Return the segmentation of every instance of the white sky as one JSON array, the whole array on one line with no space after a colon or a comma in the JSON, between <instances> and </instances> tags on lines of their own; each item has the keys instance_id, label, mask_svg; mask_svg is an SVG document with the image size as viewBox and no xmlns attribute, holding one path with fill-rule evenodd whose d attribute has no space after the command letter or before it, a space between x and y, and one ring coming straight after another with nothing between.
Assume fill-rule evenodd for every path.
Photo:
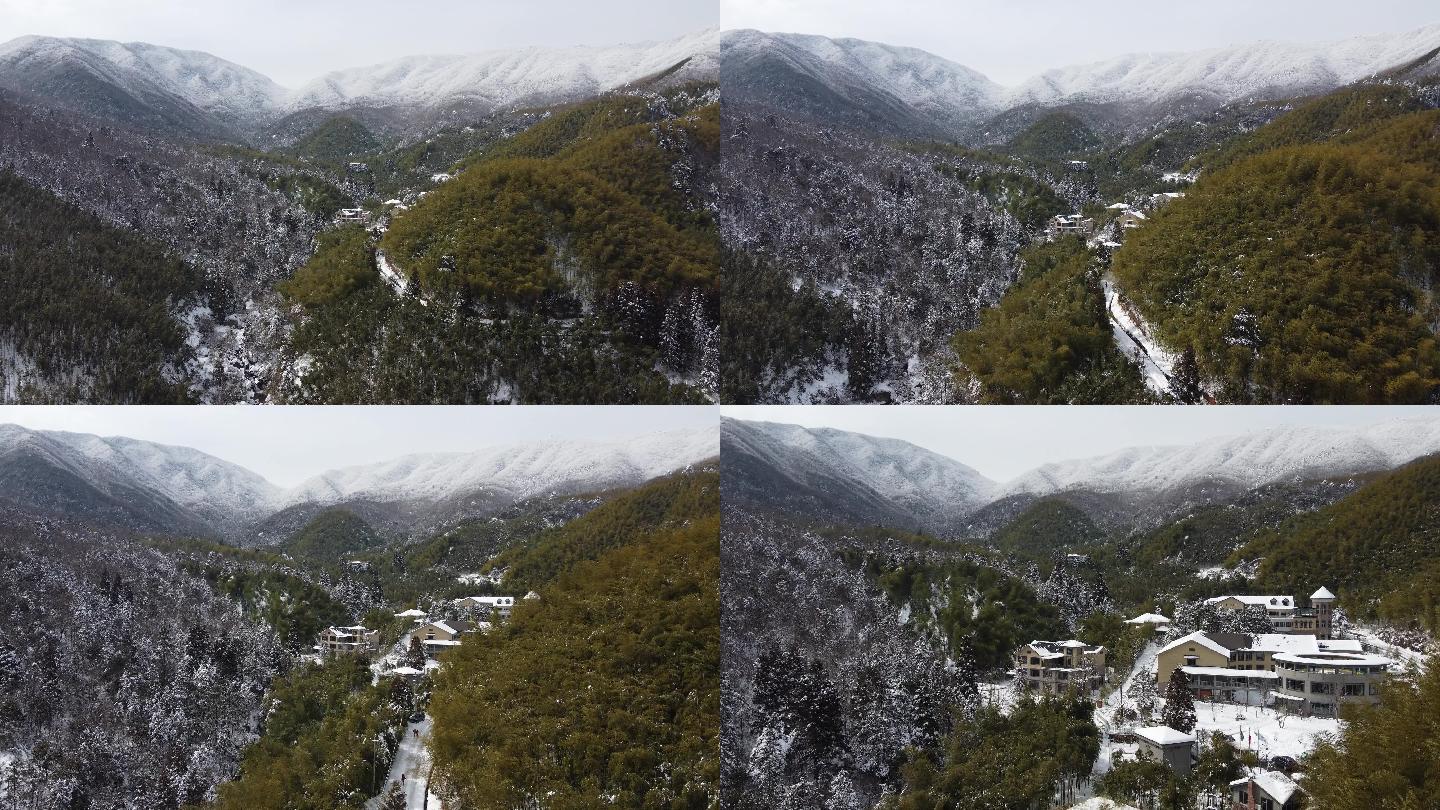
<instances>
[{"instance_id":1,"label":"white sky","mask_svg":"<svg viewBox=\"0 0 1440 810\"><path fill-rule=\"evenodd\" d=\"M437 0L0 0L0 43L27 34L134 41L207 52L262 72L284 86L296 87L331 70L378 63L409 55L447 54L529 46L610 45L670 38L719 25L715 0Z\"/></svg>"},{"instance_id":2,"label":"white sky","mask_svg":"<svg viewBox=\"0 0 1440 810\"><path fill-rule=\"evenodd\" d=\"M1286 425L1333 426L1364 426L1392 420L1421 417L1440 420L1440 409L1433 406L1267 406L1246 407L1130 406L1126 407L1046 406L897 406L722 406L724 417L833 428L876 436L901 439L962 462L996 481L1005 482L1044 463L1097 456L1129 447L1195 444L1210 438L1234 436Z\"/></svg>"},{"instance_id":3,"label":"white sky","mask_svg":"<svg viewBox=\"0 0 1440 810\"><path fill-rule=\"evenodd\" d=\"M292 486L311 476L339 467L383 461L411 453L471 451L486 447L550 439L608 440L685 428L718 426L718 408L698 406L530 406L519 407L443 406L292 406L260 407L220 406L0 406L0 423L14 423L30 428L128 437L167 444L191 447L248 468L280 486Z\"/></svg>"},{"instance_id":4,"label":"white sky","mask_svg":"<svg viewBox=\"0 0 1440 810\"><path fill-rule=\"evenodd\" d=\"M1052 0L720 0L722 27L858 38L924 49L979 71L1001 84L1012 85L1051 68L1099 61L1129 53L1198 50L1265 40L1324 42L1365 34L1402 32L1440 23L1440 5L1432 0L1210 0L1203 2L1078 3Z\"/></svg>"}]
</instances>

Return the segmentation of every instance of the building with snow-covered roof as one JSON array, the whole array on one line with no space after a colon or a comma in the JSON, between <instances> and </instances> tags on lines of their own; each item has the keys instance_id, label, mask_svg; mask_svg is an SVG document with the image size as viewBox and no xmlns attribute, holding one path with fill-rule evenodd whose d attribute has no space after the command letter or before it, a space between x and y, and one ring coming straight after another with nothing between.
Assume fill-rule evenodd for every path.
<instances>
[{"instance_id":1,"label":"building with snow-covered roof","mask_svg":"<svg viewBox=\"0 0 1440 810\"><path fill-rule=\"evenodd\" d=\"M462 645L461 636L475 629L471 622L460 620L442 620L425 623L414 631L412 637L420 639L427 655L433 655L447 648Z\"/></svg>"},{"instance_id":2,"label":"building with snow-covered roof","mask_svg":"<svg viewBox=\"0 0 1440 810\"><path fill-rule=\"evenodd\" d=\"M1149 726L1134 729L1137 745L1137 756L1141 758L1149 758L1166 765L1180 775L1188 774L1191 770L1196 756L1196 737L1192 734L1174 729L1167 726Z\"/></svg>"},{"instance_id":3,"label":"building with snow-covered roof","mask_svg":"<svg viewBox=\"0 0 1440 810\"><path fill-rule=\"evenodd\" d=\"M1148 221L1148 217L1142 212L1134 209L1124 211L1117 220L1122 229L1133 229L1139 227Z\"/></svg>"},{"instance_id":4,"label":"building with snow-covered roof","mask_svg":"<svg viewBox=\"0 0 1440 810\"><path fill-rule=\"evenodd\" d=\"M1301 790L1298 783L1282 772L1256 769L1240 779L1230 782L1230 794L1232 810L1288 810L1299 806Z\"/></svg>"},{"instance_id":5,"label":"building with snow-covered roof","mask_svg":"<svg viewBox=\"0 0 1440 810\"><path fill-rule=\"evenodd\" d=\"M1099 687L1103 682L1105 674L1105 648L1073 639L1061 641L1033 641L1017 649L1013 656L1015 676L1025 688L1050 693L1059 693L1075 690L1088 691Z\"/></svg>"},{"instance_id":6,"label":"building with snow-covered roof","mask_svg":"<svg viewBox=\"0 0 1440 810\"><path fill-rule=\"evenodd\" d=\"M420 610L416 608L412 608L393 615L397 618L402 618L411 619L417 622L421 622L425 620L428 614L424 611Z\"/></svg>"},{"instance_id":7,"label":"building with snow-covered roof","mask_svg":"<svg viewBox=\"0 0 1440 810\"><path fill-rule=\"evenodd\" d=\"M503 619L508 619L512 613L516 597L510 596L472 596L455 600L459 607L470 610L487 617L493 615Z\"/></svg>"},{"instance_id":8,"label":"building with snow-covered roof","mask_svg":"<svg viewBox=\"0 0 1440 810\"><path fill-rule=\"evenodd\" d=\"M1359 652L1337 651L1317 651L1308 653L1290 652L1274 654L1274 672L1278 679L1274 695L1276 705L1306 716L1334 717L1339 715L1342 705L1368 705L1380 702L1380 687L1389 676L1394 661L1387 657Z\"/></svg>"},{"instance_id":9,"label":"building with snow-covered roof","mask_svg":"<svg viewBox=\"0 0 1440 810\"><path fill-rule=\"evenodd\" d=\"M1321 587L1310 598L1308 607L1302 607L1294 597L1289 595L1231 595L1216 597L1205 600L1206 604L1224 610L1237 611L1252 607L1263 607L1273 629L1280 633L1312 634L1322 639L1329 638L1333 632L1333 608L1336 597L1327 588Z\"/></svg>"},{"instance_id":10,"label":"building with snow-covered roof","mask_svg":"<svg viewBox=\"0 0 1440 810\"><path fill-rule=\"evenodd\" d=\"M1133 625L1137 625L1150 624L1159 627L1168 627L1171 623L1171 619L1161 614L1155 613L1143 613L1133 618L1126 620L1125 623Z\"/></svg>"},{"instance_id":11,"label":"building with snow-covered roof","mask_svg":"<svg viewBox=\"0 0 1440 810\"><path fill-rule=\"evenodd\" d=\"M1240 634L1196 632L1175 640L1161 649L1156 658L1156 678L1161 682L1166 682L1177 668L1185 675L1192 693L1199 699L1231 702L1277 704L1307 713L1334 712L1334 706L1322 705L1333 701L1322 700L1318 710L1309 705L1314 699L1304 694L1314 679L1284 674L1285 665L1326 658L1340 662L1346 656L1364 657L1358 641L1321 639L1314 636L1285 633ZM1369 696L1372 679L1354 678L1348 680L1338 676L1329 679L1338 685L1333 688L1356 703ZM1297 681L1295 688L1286 690L1285 683L1287 676Z\"/></svg>"},{"instance_id":12,"label":"building with snow-covered roof","mask_svg":"<svg viewBox=\"0 0 1440 810\"><path fill-rule=\"evenodd\" d=\"M322 656L332 656L345 653L374 653L378 648L378 631L370 630L363 626L336 627L332 625L321 632L316 646Z\"/></svg>"},{"instance_id":13,"label":"building with snow-covered roof","mask_svg":"<svg viewBox=\"0 0 1440 810\"><path fill-rule=\"evenodd\" d=\"M1046 232L1048 237L1053 239L1064 235L1075 234L1085 235L1094 231L1094 220L1079 213L1064 215L1058 215L1051 218L1048 222Z\"/></svg>"},{"instance_id":14,"label":"building with snow-covered roof","mask_svg":"<svg viewBox=\"0 0 1440 810\"><path fill-rule=\"evenodd\" d=\"M342 224L366 224L370 221L370 216L369 212L362 208L348 208L339 210L336 216L336 222Z\"/></svg>"}]
</instances>

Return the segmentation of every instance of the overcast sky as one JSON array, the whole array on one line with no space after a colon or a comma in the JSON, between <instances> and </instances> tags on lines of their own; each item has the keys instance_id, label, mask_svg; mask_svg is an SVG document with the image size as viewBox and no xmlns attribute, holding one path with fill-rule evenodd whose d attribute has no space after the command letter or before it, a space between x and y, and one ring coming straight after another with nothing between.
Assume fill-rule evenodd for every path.
<instances>
[{"instance_id":1,"label":"overcast sky","mask_svg":"<svg viewBox=\"0 0 1440 810\"><path fill-rule=\"evenodd\" d=\"M207 52L262 72L284 86L296 87L331 70L373 64L409 55L468 53L491 49L539 46L607 45L664 39L719 25L715 0L457 0L0 0L0 42L28 34L136 41Z\"/></svg>"},{"instance_id":2,"label":"overcast sky","mask_svg":"<svg viewBox=\"0 0 1440 810\"><path fill-rule=\"evenodd\" d=\"M1421 417L1440 420L1440 410L1432 406L1375 406L1171 407L995 406L989 407L877 406L724 406L721 410L726 417L841 429L876 436L901 439L965 463L993 480L1005 482L1044 463L1097 456L1129 447L1195 444L1209 438L1233 436L1285 425L1362 426L1397 419Z\"/></svg>"},{"instance_id":3,"label":"overcast sky","mask_svg":"<svg viewBox=\"0 0 1440 810\"><path fill-rule=\"evenodd\" d=\"M0 406L0 423L14 423L34 429L61 430L109 436L119 435L167 444L192 447L257 472L279 486L292 486L311 476L339 467L388 460L409 453L471 451L486 447L549 439L610 440L677 429L716 426L718 418L716 408L688 406L491 407L279 406L275 407L187 406Z\"/></svg>"},{"instance_id":4,"label":"overcast sky","mask_svg":"<svg viewBox=\"0 0 1440 810\"><path fill-rule=\"evenodd\" d=\"M1127 53L1199 50L1268 39L1297 42L1325 42L1364 34L1401 32L1440 23L1440 5L1433 0L1221 0L1200 2L1080 3L1043 0L720 0L722 26L864 39L920 48L980 71L1001 84L1012 85L1051 68L1104 60Z\"/></svg>"}]
</instances>

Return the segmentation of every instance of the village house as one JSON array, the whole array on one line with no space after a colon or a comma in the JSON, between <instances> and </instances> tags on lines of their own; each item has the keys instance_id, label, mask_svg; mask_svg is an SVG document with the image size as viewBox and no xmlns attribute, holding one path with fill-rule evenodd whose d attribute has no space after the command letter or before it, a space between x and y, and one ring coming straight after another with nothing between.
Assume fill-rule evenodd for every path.
<instances>
[{"instance_id":1,"label":"village house","mask_svg":"<svg viewBox=\"0 0 1440 810\"><path fill-rule=\"evenodd\" d=\"M1052 239L1065 235L1075 234L1086 235L1094 231L1094 220L1080 213L1066 215L1057 215L1050 220L1047 226L1047 236Z\"/></svg>"},{"instance_id":2,"label":"village house","mask_svg":"<svg viewBox=\"0 0 1440 810\"><path fill-rule=\"evenodd\" d=\"M404 611L400 613L394 614L396 618L402 618L411 619L418 623L422 622L426 619L428 614L424 611L413 608Z\"/></svg>"},{"instance_id":3,"label":"village house","mask_svg":"<svg viewBox=\"0 0 1440 810\"><path fill-rule=\"evenodd\" d=\"M461 636L475 629L473 623L463 620L444 620L425 623L413 631L412 637L420 639L427 655L433 656L449 648L462 645Z\"/></svg>"},{"instance_id":4,"label":"village house","mask_svg":"<svg viewBox=\"0 0 1440 810\"><path fill-rule=\"evenodd\" d=\"M341 209L336 216L336 222L343 224L351 223L362 224L367 224L371 218L369 214L364 208L350 208L348 209Z\"/></svg>"},{"instance_id":5,"label":"village house","mask_svg":"<svg viewBox=\"0 0 1440 810\"><path fill-rule=\"evenodd\" d=\"M1130 209L1123 212L1117 220L1122 229L1133 229L1139 227L1148 221L1148 217L1142 212L1137 210Z\"/></svg>"},{"instance_id":6,"label":"village house","mask_svg":"<svg viewBox=\"0 0 1440 810\"><path fill-rule=\"evenodd\" d=\"M1165 765L1180 775L1188 774L1191 770L1196 757L1196 737L1192 734L1174 729L1167 726L1138 727L1134 731L1137 744L1137 758L1148 758Z\"/></svg>"},{"instance_id":7,"label":"village house","mask_svg":"<svg viewBox=\"0 0 1440 810\"><path fill-rule=\"evenodd\" d=\"M1105 647L1093 646L1078 640L1057 641L1034 641L1020 647L1013 655L1015 675L1026 689L1034 689L1048 693L1060 693L1073 690L1090 690L1098 688L1103 682L1105 674Z\"/></svg>"},{"instance_id":8,"label":"village house","mask_svg":"<svg viewBox=\"0 0 1440 810\"><path fill-rule=\"evenodd\" d=\"M1131 619L1126 620L1125 623L1131 625L1150 625L1154 627L1154 632L1159 633L1167 633L1171 624L1171 619L1163 615L1155 613L1143 613Z\"/></svg>"},{"instance_id":9,"label":"village house","mask_svg":"<svg viewBox=\"0 0 1440 810\"><path fill-rule=\"evenodd\" d=\"M454 603L461 608L472 611L483 616L496 616L503 620L508 620L514 607L515 597L511 596L473 596L459 599Z\"/></svg>"},{"instance_id":10,"label":"village house","mask_svg":"<svg viewBox=\"0 0 1440 810\"><path fill-rule=\"evenodd\" d=\"M1255 770L1246 776L1230 783L1231 810L1288 810L1299 806L1300 787L1294 780L1279 771Z\"/></svg>"},{"instance_id":11,"label":"village house","mask_svg":"<svg viewBox=\"0 0 1440 810\"><path fill-rule=\"evenodd\" d=\"M338 627L331 626L322 631L316 648L322 656L332 656L344 653L374 653L378 648L378 631L368 629L362 626Z\"/></svg>"}]
</instances>

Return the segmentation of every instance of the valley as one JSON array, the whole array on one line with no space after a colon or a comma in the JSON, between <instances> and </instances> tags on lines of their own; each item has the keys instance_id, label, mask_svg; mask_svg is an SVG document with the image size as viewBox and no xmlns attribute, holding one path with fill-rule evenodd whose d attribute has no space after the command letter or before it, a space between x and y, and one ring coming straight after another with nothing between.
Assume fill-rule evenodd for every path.
<instances>
[{"instance_id":1,"label":"valley","mask_svg":"<svg viewBox=\"0 0 1440 810\"><path fill-rule=\"evenodd\" d=\"M439 57L337 73L294 91L209 54L138 44L26 36L0 46L0 160L7 195L0 223L55 223L25 236L6 233L0 248L10 258L4 297L13 308L0 325L0 390L6 402L271 403L711 402L718 396L715 241L709 215L717 161L715 33L703 32L651 45L493 52L473 57ZM94 268L83 260L63 278L48 269L74 260L77 234L117 257L136 254L144 269ZM90 310L128 339L122 347L66 334ZM482 210L493 225L446 229ZM125 277L128 288L111 290L107 271Z\"/></svg>"},{"instance_id":2,"label":"valley","mask_svg":"<svg viewBox=\"0 0 1440 810\"><path fill-rule=\"evenodd\" d=\"M34 807L308 808L521 806L541 795L582 806L608 795L627 806L641 806L663 794L702 807L718 792L718 451L713 428L677 430L608 441L527 442L467 453L420 455L324 473L287 488L199 450L125 438L36 430L0 426L0 547L6 562L1 607L12 620L0 634L0 798ZM530 685L547 683L542 701Z\"/></svg>"},{"instance_id":3,"label":"valley","mask_svg":"<svg viewBox=\"0 0 1440 810\"><path fill-rule=\"evenodd\" d=\"M1272 43L1193 53L1142 55L1049 72L1010 88L925 51L868 41L742 30L727 32L721 51L726 185L720 216L727 271L745 279L725 292L733 311L769 311L763 325L735 327L726 334L727 403L1237 404L1424 403L1435 397L1432 201L1421 188L1432 186L1433 116L1438 105L1434 55L1440 36L1433 27L1312 47ZM1366 230L1406 233L1397 244ZM1343 212L1381 212L1373 221Z\"/></svg>"},{"instance_id":4,"label":"valley","mask_svg":"<svg viewBox=\"0 0 1440 810\"><path fill-rule=\"evenodd\" d=\"M737 806L925 807L934 806L1191 807L1230 801L1248 779L1296 792L1294 774L1309 795L1340 796L1352 759L1369 755L1340 742L1388 714L1390 700L1406 703L1435 670L1430 497L1419 493L1435 467L1431 420L1386 419L1377 411L1375 424L1359 429L1276 428L1198 444L1118 450L1112 455L1046 464L1002 483L923 446L841 430L724 419L722 427L724 661L724 795ZM1307 687L1307 682L1354 665L1345 687ZM1379 706L1373 715L1347 702L1362 697Z\"/></svg>"}]
</instances>

